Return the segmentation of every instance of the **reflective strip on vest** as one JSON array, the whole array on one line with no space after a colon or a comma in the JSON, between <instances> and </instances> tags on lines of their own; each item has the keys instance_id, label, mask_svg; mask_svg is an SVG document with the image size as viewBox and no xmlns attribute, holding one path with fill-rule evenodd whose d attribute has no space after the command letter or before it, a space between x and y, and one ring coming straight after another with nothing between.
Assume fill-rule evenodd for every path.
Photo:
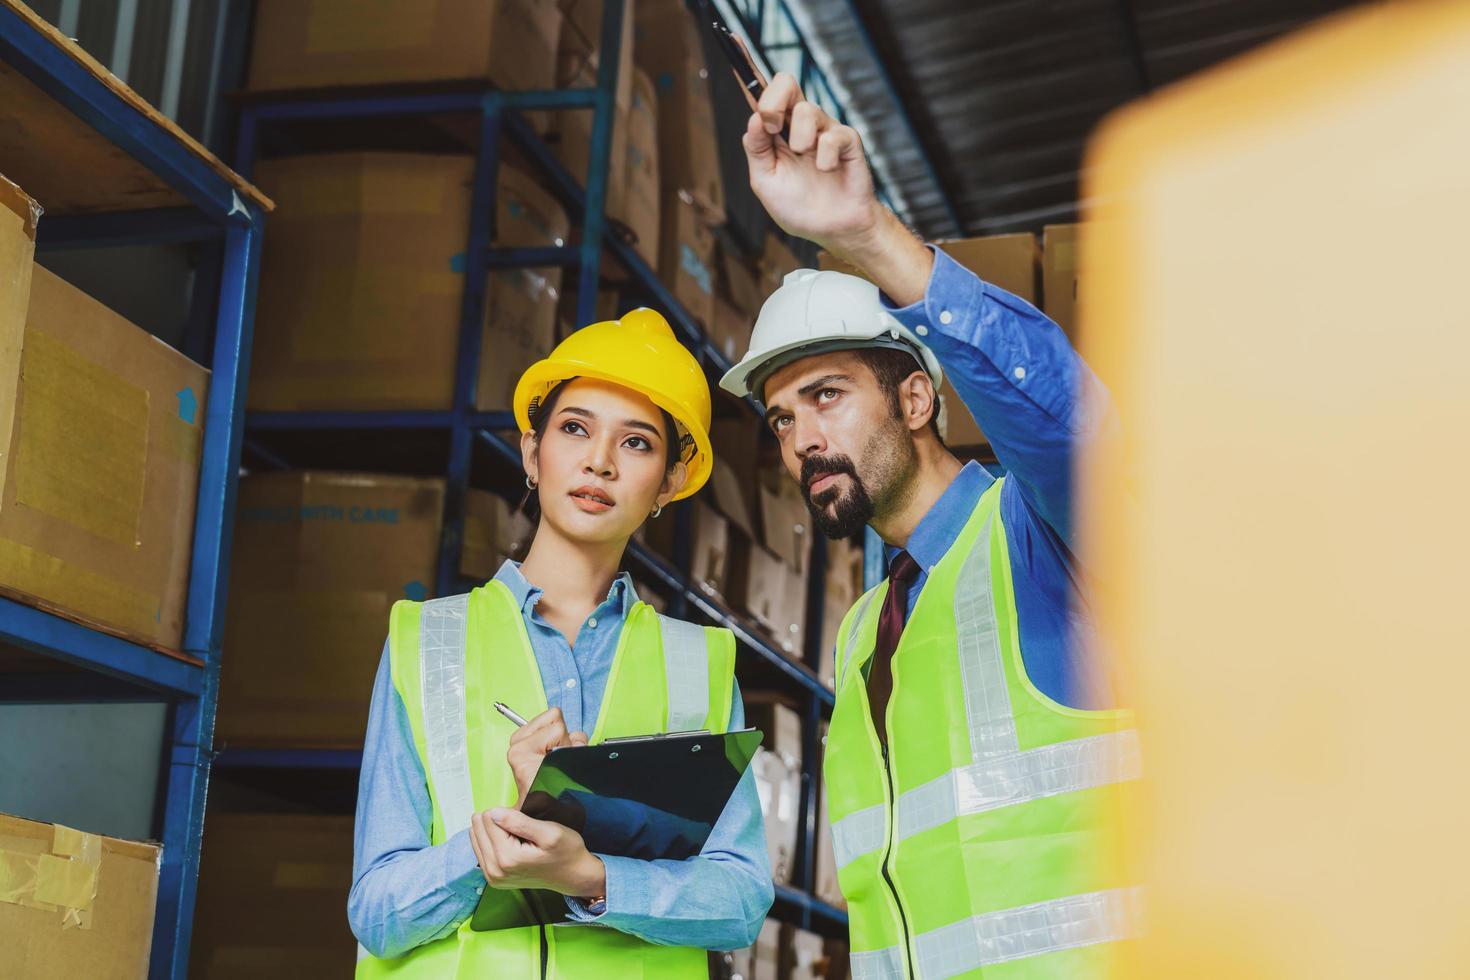
<instances>
[{"instance_id":1,"label":"reflective strip on vest","mask_svg":"<svg viewBox=\"0 0 1470 980\"><path fill-rule=\"evenodd\" d=\"M1020 750L1003 661L988 559L993 514L987 518L957 577L954 605L958 658L973 762L900 795L895 808L897 840L903 840L959 817L1057 795L1139 778L1142 768L1137 732L1131 729ZM884 843L884 806L880 804L846 815L832 824L836 865L840 869L857 857L880 850ZM848 631L846 648L849 660L874 593L869 593Z\"/></svg>"},{"instance_id":2,"label":"reflective strip on vest","mask_svg":"<svg viewBox=\"0 0 1470 980\"><path fill-rule=\"evenodd\" d=\"M904 958L902 950L899 946L892 946L877 950L850 953L850 969L852 980L904 980Z\"/></svg>"},{"instance_id":3,"label":"reflective strip on vest","mask_svg":"<svg viewBox=\"0 0 1470 980\"><path fill-rule=\"evenodd\" d=\"M958 575L954 600L958 661L963 682L962 691L967 720L972 759L977 762L989 755L1015 752L1019 746L1002 657L989 564L991 527L996 515L993 511L987 518Z\"/></svg>"},{"instance_id":4,"label":"reflective strip on vest","mask_svg":"<svg viewBox=\"0 0 1470 980\"><path fill-rule=\"evenodd\" d=\"M668 732L691 731L704 728L710 711L709 664L705 631L700 625L679 620L659 614L659 620L667 689Z\"/></svg>"},{"instance_id":5,"label":"reflective strip on vest","mask_svg":"<svg viewBox=\"0 0 1470 980\"><path fill-rule=\"evenodd\" d=\"M419 646L422 710L429 773L447 839L469 826L474 811L465 725L465 660L468 595L458 595L424 602L420 613Z\"/></svg>"},{"instance_id":6,"label":"reflective strip on vest","mask_svg":"<svg viewBox=\"0 0 1470 980\"><path fill-rule=\"evenodd\" d=\"M986 966L1073 948L1128 939L1137 935L1141 889L1134 887L1087 893L979 915L915 936L918 973L927 980L937 980L971 971L977 966Z\"/></svg>"},{"instance_id":7,"label":"reflective strip on vest","mask_svg":"<svg viewBox=\"0 0 1470 980\"><path fill-rule=\"evenodd\" d=\"M833 840L835 866L839 869L862 855L879 850L883 847L886 821L885 805L880 803L854 812L833 823L830 828Z\"/></svg>"},{"instance_id":8,"label":"reflective strip on vest","mask_svg":"<svg viewBox=\"0 0 1470 980\"><path fill-rule=\"evenodd\" d=\"M897 820L902 840L960 817L1064 793L1075 792L1137 778L1141 775L1141 754L1136 730L1120 731L1042 746L1035 749L985 759L970 766L959 768L901 795L897 805Z\"/></svg>"},{"instance_id":9,"label":"reflective strip on vest","mask_svg":"<svg viewBox=\"0 0 1470 980\"><path fill-rule=\"evenodd\" d=\"M852 618L844 648L846 654L838 664L838 675L836 679L836 689L840 691L847 664L851 659L851 654L855 647L856 641L870 606L876 595L878 589L870 589L862 598L856 613Z\"/></svg>"},{"instance_id":10,"label":"reflective strip on vest","mask_svg":"<svg viewBox=\"0 0 1470 980\"><path fill-rule=\"evenodd\" d=\"M1135 938L1139 933L1141 888L1133 887L1089 893L978 915L915 936L918 974L926 980L941 980L987 966L1079 947ZM896 946L850 954L853 980L904 980L902 947Z\"/></svg>"}]
</instances>

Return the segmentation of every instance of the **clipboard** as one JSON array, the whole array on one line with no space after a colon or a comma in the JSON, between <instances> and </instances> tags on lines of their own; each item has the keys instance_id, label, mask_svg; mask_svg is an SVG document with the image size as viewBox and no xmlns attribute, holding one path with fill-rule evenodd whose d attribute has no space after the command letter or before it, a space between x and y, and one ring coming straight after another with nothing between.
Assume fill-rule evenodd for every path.
<instances>
[{"instance_id":1,"label":"clipboard","mask_svg":"<svg viewBox=\"0 0 1470 980\"><path fill-rule=\"evenodd\" d=\"M590 852L648 860L663 859L682 860L699 854L763 739L760 730L747 729L724 734L691 732L607 740L596 745L556 748L544 757L521 808L529 817L561 823L581 833ZM520 924L549 924L570 921L562 894L534 889L510 894L486 888L472 918L471 929L485 931ZM505 894L519 895L522 909L534 922L507 920Z\"/></svg>"}]
</instances>

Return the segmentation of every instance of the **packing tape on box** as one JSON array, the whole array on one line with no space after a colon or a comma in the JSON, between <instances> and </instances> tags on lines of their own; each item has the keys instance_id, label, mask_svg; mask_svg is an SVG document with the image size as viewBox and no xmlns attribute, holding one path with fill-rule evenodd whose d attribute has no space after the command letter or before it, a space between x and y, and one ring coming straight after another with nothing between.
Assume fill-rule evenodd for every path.
<instances>
[{"instance_id":1,"label":"packing tape on box","mask_svg":"<svg viewBox=\"0 0 1470 980\"><path fill-rule=\"evenodd\" d=\"M149 393L51 335L27 329L21 359L23 395L17 423L19 430L14 467L16 501L125 548L137 547L144 505L149 427Z\"/></svg>"},{"instance_id":2,"label":"packing tape on box","mask_svg":"<svg viewBox=\"0 0 1470 980\"><path fill-rule=\"evenodd\" d=\"M61 928L91 928L91 906L96 898L102 850L100 837L56 824L50 854L0 850L0 901L49 912L61 911Z\"/></svg>"},{"instance_id":3,"label":"packing tape on box","mask_svg":"<svg viewBox=\"0 0 1470 980\"><path fill-rule=\"evenodd\" d=\"M0 535L0 580L7 588L5 594L21 593L33 602L39 599L43 608L59 608L77 611L88 620L101 621L146 637L156 637L164 600L158 595L136 590L124 581L112 578Z\"/></svg>"}]
</instances>

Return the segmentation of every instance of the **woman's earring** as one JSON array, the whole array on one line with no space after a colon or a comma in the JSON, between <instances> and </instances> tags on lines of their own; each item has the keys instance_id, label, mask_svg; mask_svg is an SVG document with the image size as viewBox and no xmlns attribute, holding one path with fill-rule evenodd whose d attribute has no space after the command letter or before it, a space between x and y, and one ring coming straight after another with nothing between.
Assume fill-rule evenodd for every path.
<instances>
[{"instance_id":1,"label":"woman's earring","mask_svg":"<svg viewBox=\"0 0 1470 980\"><path fill-rule=\"evenodd\" d=\"M651 513L650 517L655 518L659 517L662 511L662 506L656 503Z\"/></svg>"},{"instance_id":2,"label":"woman's earring","mask_svg":"<svg viewBox=\"0 0 1470 980\"><path fill-rule=\"evenodd\" d=\"M534 477L528 474L525 479L525 485L530 490L535 490L537 487L537 482Z\"/></svg>"}]
</instances>

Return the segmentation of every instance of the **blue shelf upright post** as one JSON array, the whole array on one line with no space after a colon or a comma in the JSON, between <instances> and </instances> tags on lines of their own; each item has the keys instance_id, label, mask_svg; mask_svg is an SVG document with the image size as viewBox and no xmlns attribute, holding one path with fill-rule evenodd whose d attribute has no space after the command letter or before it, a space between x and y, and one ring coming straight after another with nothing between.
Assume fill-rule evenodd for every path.
<instances>
[{"instance_id":1,"label":"blue shelf upright post","mask_svg":"<svg viewBox=\"0 0 1470 980\"><path fill-rule=\"evenodd\" d=\"M261 243L261 217L237 199L225 232L210 387L205 410L205 439L202 452L184 642L185 651L205 660L204 685L198 696L172 702L163 823L163 849L150 971L154 980L186 976L201 847L206 794L212 754L226 594L245 415L244 406Z\"/></svg>"},{"instance_id":2,"label":"blue shelf upright post","mask_svg":"<svg viewBox=\"0 0 1470 980\"><path fill-rule=\"evenodd\" d=\"M611 52L620 52L624 9L624 0L604 0L599 50L605 54L599 59L594 100L594 114L586 186L578 281L577 327L594 322L600 269L600 258L606 226L606 209L611 145L620 57L606 55Z\"/></svg>"},{"instance_id":3,"label":"blue shelf upright post","mask_svg":"<svg viewBox=\"0 0 1470 980\"><path fill-rule=\"evenodd\" d=\"M479 140L472 186L470 220L466 248L454 394L454 415L451 422L449 455L435 595L448 595L456 591L462 548L467 490L474 438L471 416L475 409L483 343L488 277L488 255L495 228L503 100L499 92L485 93L481 105Z\"/></svg>"}]
</instances>

